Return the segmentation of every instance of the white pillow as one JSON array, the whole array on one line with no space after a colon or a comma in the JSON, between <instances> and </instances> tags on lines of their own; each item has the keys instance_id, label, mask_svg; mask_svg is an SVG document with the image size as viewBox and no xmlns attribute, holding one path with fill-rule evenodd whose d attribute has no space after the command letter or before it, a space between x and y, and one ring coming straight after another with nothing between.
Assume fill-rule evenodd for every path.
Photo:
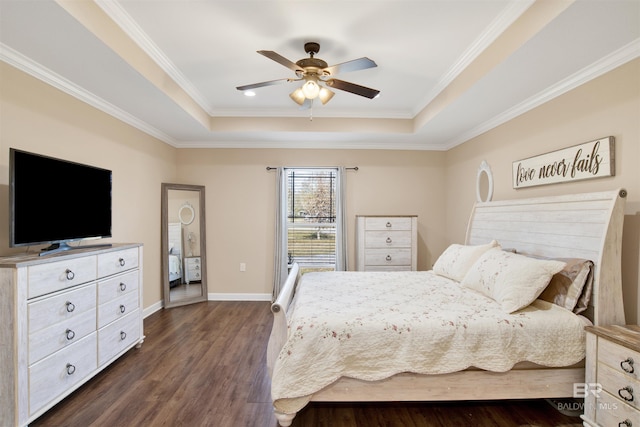
<instances>
[{"instance_id":1,"label":"white pillow","mask_svg":"<svg viewBox=\"0 0 640 427\"><path fill-rule=\"evenodd\" d=\"M499 247L497 241L494 240L489 243L481 245L467 245L453 244L449 246L437 260L433 267L433 270L436 274L461 282L471 267L479 258L483 254L490 249L495 247Z\"/></svg>"},{"instance_id":2,"label":"white pillow","mask_svg":"<svg viewBox=\"0 0 640 427\"><path fill-rule=\"evenodd\" d=\"M481 255L461 282L462 286L475 290L497 301L505 312L512 313L529 305L540 295L550 281L553 275L563 269L567 263L555 260L543 260L531 258L510 252L504 251L499 248L493 248Z\"/></svg>"}]
</instances>

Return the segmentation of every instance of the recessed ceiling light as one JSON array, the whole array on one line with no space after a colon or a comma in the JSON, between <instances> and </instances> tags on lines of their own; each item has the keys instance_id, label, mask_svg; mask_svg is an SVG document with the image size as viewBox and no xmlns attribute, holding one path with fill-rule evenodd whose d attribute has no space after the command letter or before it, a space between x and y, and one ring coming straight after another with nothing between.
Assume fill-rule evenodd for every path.
<instances>
[{"instance_id":1,"label":"recessed ceiling light","mask_svg":"<svg viewBox=\"0 0 640 427\"><path fill-rule=\"evenodd\" d=\"M252 97L256 95L257 94L253 91L243 91L244 95L248 97Z\"/></svg>"}]
</instances>

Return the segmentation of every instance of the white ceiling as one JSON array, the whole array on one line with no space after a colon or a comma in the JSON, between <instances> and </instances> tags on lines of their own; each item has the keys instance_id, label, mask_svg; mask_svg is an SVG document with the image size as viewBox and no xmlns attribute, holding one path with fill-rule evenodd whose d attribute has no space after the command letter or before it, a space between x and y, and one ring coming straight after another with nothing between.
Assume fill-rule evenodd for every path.
<instances>
[{"instance_id":1,"label":"white ceiling","mask_svg":"<svg viewBox=\"0 0 640 427\"><path fill-rule=\"evenodd\" d=\"M640 0L535 1L531 0L335 0L246 1L192 0L31 0L0 0L0 59L39 78L176 147L396 148L401 149L448 150L640 55ZM303 47L305 41L318 41L322 47L317 55L331 65L366 56L378 63L376 68L341 74L337 78L380 90L380 97L372 100L339 90L330 102L302 112L288 96L300 83L286 83L256 89L256 97L245 97L235 86L296 76L293 71L261 55L256 50L272 50L294 62L307 56Z\"/></svg>"}]
</instances>

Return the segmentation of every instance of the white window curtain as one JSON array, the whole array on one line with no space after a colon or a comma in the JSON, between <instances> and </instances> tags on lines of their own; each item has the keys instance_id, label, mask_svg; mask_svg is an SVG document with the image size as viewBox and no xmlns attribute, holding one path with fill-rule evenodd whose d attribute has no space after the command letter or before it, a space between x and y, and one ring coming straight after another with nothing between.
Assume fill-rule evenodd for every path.
<instances>
[{"instance_id":1,"label":"white window curtain","mask_svg":"<svg viewBox=\"0 0 640 427\"><path fill-rule=\"evenodd\" d=\"M288 274L288 237L287 232L288 228L287 195L288 189L287 168L278 167L276 171L276 192L275 233L274 260L274 283L272 297L273 302L277 298ZM346 231L345 177L345 167L337 167L336 172L336 192L335 196L336 204L336 248L335 271L346 271L348 268L347 259L348 261Z\"/></svg>"}]
</instances>

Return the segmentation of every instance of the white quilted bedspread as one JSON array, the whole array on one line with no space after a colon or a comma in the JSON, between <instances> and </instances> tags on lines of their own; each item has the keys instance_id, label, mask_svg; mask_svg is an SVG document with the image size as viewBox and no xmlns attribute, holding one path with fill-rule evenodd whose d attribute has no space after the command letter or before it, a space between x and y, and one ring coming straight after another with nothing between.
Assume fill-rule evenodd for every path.
<instances>
[{"instance_id":1,"label":"white quilted bedspread","mask_svg":"<svg viewBox=\"0 0 640 427\"><path fill-rule=\"evenodd\" d=\"M517 362L528 361L550 367L567 366L581 361L585 355L585 325L587 320L553 304L537 300L530 306L513 314L504 313L495 301L471 290L460 287L456 282L430 272L352 272L308 273L303 276L290 310L288 338L275 364L272 376L272 397L277 410L287 413L298 412L308 401L309 396L342 377L350 377L363 380L380 380L402 372L429 374L450 373L472 367L501 372L511 369Z\"/></svg>"}]
</instances>

